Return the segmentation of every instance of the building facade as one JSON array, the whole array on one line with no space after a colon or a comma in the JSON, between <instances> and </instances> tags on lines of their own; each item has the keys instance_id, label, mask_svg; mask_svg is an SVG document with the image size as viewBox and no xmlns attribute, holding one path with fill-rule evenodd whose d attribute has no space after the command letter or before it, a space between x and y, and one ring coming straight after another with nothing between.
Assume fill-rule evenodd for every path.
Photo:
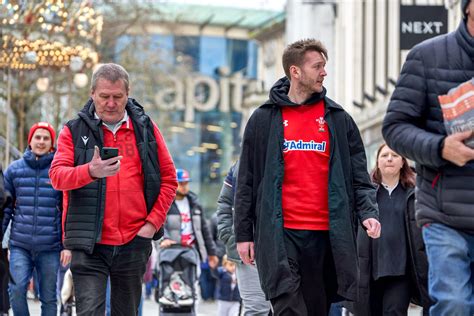
<instances>
[{"instance_id":1,"label":"building facade","mask_svg":"<svg viewBox=\"0 0 474 316\"><path fill-rule=\"evenodd\" d=\"M151 17L145 28L132 28L117 41L115 54L117 61L131 66L131 74L134 79L131 95L144 103L146 109L161 128L177 168L189 169L192 178L191 189L200 195L201 201L208 212L213 212L223 179L232 163L236 160L240 151L241 131L248 115L244 103L249 90L258 90L260 85L257 79L258 43L250 36L254 30L281 13L272 11L180 4L163 3L157 4L161 13ZM133 74L133 64L146 63L147 71Z\"/></svg>"},{"instance_id":2,"label":"building facade","mask_svg":"<svg viewBox=\"0 0 474 316\"><path fill-rule=\"evenodd\" d=\"M329 60L326 68L328 73L324 83L329 96L344 107L354 118L361 131L367 153L369 169L375 164L375 154L378 147L382 142L381 126L386 109L408 51L400 49L400 6L444 6L447 14L447 25L445 29L449 32L456 29L462 17L459 0L291 0L287 0L284 28L279 30L278 35L268 36L263 28L256 38L261 47L271 46L278 49L261 50L259 78L265 81L265 91L278 77L272 67L264 62L275 59L275 55L279 56L276 64L281 69L281 57L285 45L303 38L315 38L321 40L328 50Z\"/></svg>"}]
</instances>

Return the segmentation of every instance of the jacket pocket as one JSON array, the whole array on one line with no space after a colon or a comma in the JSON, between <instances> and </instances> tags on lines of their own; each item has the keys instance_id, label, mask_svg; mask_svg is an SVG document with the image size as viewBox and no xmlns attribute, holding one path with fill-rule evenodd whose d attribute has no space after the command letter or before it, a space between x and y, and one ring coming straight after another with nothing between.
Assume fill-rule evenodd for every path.
<instances>
[{"instance_id":1,"label":"jacket pocket","mask_svg":"<svg viewBox=\"0 0 474 316\"><path fill-rule=\"evenodd\" d=\"M454 217L460 218L464 217L469 218L472 214L472 207L474 204L474 196L472 193L474 190L474 184L472 181L472 177L468 176L453 175L453 176L441 174L436 187L437 202L440 208L441 212Z\"/></svg>"}]
</instances>

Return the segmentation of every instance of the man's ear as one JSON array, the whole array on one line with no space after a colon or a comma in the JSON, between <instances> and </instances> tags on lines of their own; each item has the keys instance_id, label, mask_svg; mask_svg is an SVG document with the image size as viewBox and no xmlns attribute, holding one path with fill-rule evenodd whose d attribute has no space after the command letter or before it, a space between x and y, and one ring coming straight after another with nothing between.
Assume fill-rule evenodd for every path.
<instances>
[{"instance_id":1,"label":"man's ear","mask_svg":"<svg viewBox=\"0 0 474 316\"><path fill-rule=\"evenodd\" d=\"M294 78L299 79L300 74L300 70L298 66L292 65L289 70L290 70L290 74L292 78Z\"/></svg>"}]
</instances>

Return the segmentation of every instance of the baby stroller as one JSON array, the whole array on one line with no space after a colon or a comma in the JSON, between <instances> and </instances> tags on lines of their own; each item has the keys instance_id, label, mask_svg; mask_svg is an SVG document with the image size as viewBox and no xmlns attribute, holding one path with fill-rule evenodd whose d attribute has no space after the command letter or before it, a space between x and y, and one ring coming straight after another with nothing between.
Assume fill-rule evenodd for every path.
<instances>
[{"instance_id":1,"label":"baby stroller","mask_svg":"<svg viewBox=\"0 0 474 316\"><path fill-rule=\"evenodd\" d=\"M195 284L197 277L197 266L199 263L199 258L197 253L193 248L185 247L178 245L173 245L168 248L161 249L158 256L157 269L159 272L159 297L158 301L160 306L160 315L165 316L196 316L195 305L196 299Z\"/></svg>"}]
</instances>

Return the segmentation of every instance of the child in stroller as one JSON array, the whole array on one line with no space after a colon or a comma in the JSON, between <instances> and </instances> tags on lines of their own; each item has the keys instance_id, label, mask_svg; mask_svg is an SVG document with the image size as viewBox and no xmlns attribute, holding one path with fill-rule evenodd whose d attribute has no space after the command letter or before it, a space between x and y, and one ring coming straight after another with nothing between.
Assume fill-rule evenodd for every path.
<instances>
[{"instance_id":1,"label":"child in stroller","mask_svg":"<svg viewBox=\"0 0 474 316\"><path fill-rule=\"evenodd\" d=\"M159 299L161 315L171 315L171 313L187 313L194 315L196 295L194 285L197 278L197 269L199 262L199 257L195 249L176 244L167 248L161 249L159 253L157 262L159 274Z\"/></svg>"}]
</instances>

